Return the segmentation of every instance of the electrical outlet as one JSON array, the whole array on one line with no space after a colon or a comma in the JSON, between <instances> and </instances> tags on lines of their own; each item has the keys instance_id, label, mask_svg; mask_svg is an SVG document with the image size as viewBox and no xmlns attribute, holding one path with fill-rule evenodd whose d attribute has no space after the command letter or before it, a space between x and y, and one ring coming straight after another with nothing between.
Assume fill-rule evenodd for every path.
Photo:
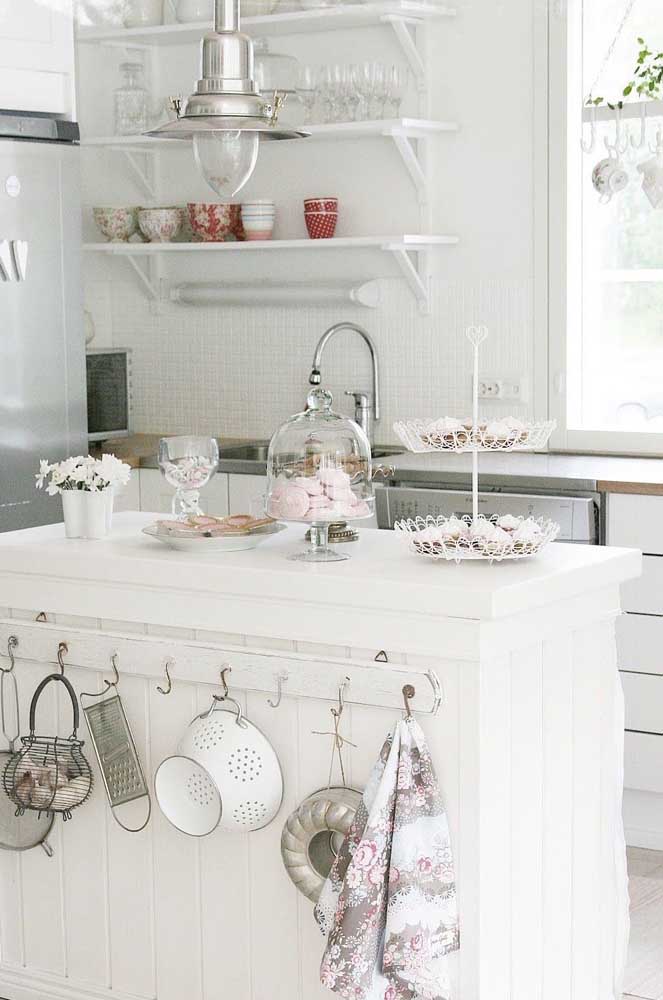
<instances>
[{"instance_id":1,"label":"electrical outlet","mask_svg":"<svg viewBox=\"0 0 663 1000\"><path fill-rule=\"evenodd\" d=\"M521 376L511 376L497 377L486 375L479 375L479 398L486 400L506 400L514 402L526 402L526 379Z\"/></svg>"}]
</instances>

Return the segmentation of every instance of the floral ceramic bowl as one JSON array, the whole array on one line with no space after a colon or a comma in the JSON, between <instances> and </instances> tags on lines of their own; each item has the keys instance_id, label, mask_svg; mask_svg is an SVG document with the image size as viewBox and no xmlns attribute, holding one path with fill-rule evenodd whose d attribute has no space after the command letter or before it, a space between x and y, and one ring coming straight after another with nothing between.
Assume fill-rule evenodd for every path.
<instances>
[{"instance_id":1,"label":"floral ceramic bowl","mask_svg":"<svg viewBox=\"0 0 663 1000\"><path fill-rule=\"evenodd\" d=\"M190 224L195 239L207 242L221 242L233 236L238 240L244 239L244 232L241 219L241 208L240 204L222 203L188 203L188 212Z\"/></svg>"},{"instance_id":2,"label":"floral ceramic bowl","mask_svg":"<svg viewBox=\"0 0 663 1000\"><path fill-rule=\"evenodd\" d=\"M180 232L183 221L183 209L175 207L159 208L141 209L138 213L138 224L143 235L151 242L169 242Z\"/></svg>"},{"instance_id":3,"label":"floral ceramic bowl","mask_svg":"<svg viewBox=\"0 0 663 1000\"><path fill-rule=\"evenodd\" d=\"M109 242L126 242L138 230L138 208L134 207L117 208L113 207L93 207L93 215L96 225Z\"/></svg>"}]
</instances>

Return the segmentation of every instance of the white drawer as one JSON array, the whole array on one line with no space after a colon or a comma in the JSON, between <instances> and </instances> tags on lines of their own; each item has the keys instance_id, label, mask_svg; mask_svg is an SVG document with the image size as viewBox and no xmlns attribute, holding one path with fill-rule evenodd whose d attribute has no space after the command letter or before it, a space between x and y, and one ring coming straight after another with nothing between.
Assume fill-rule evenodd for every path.
<instances>
[{"instance_id":1,"label":"white drawer","mask_svg":"<svg viewBox=\"0 0 663 1000\"><path fill-rule=\"evenodd\" d=\"M663 793L663 736L652 735L636 732L626 732L625 737L625 788L659 793Z\"/></svg>"},{"instance_id":2,"label":"white drawer","mask_svg":"<svg viewBox=\"0 0 663 1000\"><path fill-rule=\"evenodd\" d=\"M644 674L621 672L621 678L625 696L626 712L626 729L641 732L663 734L663 677Z\"/></svg>"},{"instance_id":3,"label":"white drawer","mask_svg":"<svg viewBox=\"0 0 663 1000\"><path fill-rule=\"evenodd\" d=\"M644 556L642 575L637 579L629 581L622 585L621 590L622 608L626 611L655 615L663 615L663 557L657 556Z\"/></svg>"},{"instance_id":4,"label":"white drawer","mask_svg":"<svg viewBox=\"0 0 663 1000\"><path fill-rule=\"evenodd\" d=\"M642 549L643 553L663 555L663 497L655 496L610 494L608 498L607 541L609 545Z\"/></svg>"},{"instance_id":5,"label":"white drawer","mask_svg":"<svg viewBox=\"0 0 663 1000\"><path fill-rule=\"evenodd\" d=\"M644 614L624 614L619 617L616 624L618 664L620 669L637 672L663 674L663 617Z\"/></svg>"}]
</instances>

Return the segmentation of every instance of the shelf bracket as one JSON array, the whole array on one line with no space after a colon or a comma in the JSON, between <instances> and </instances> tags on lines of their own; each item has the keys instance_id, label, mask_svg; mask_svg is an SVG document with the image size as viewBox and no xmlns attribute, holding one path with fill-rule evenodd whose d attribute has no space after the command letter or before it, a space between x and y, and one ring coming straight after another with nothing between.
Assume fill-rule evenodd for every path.
<instances>
[{"instance_id":1,"label":"shelf bracket","mask_svg":"<svg viewBox=\"0 0 663 1000\"><path fill-rule=\"evenodd\" d=\"M421 22L416 19L406 19L397 15L387 14L380 18L381 22L390 25L415 77L419 91L425 90L425 64L416 42L416 30Z\"/></svg>"},{"instance_id":2,"label":"shelf bracket","mask_svg":"<svg viewBox=\"0 0 663 1000\"><path fill-rule=\"evenodd\" d=\"M151 164L153 153L148 151L141 150L138 154L135 150L119 148L118 151L122 153L130 167L136 181L150 200L156 200L156 195L155 186L151 170L144 169L137 159L137 155L146 156L146 164Z\"/></svg>"},{"instance_id":3,"label":"shelf bracket","mask_svg":"<svg viewBox=\"0 0 663 1000\"><path fill-rule=\"evenodd\" d=\"M417 139L412 139L400 132L394 131L387 132L383 135L391 137L409 173L417 193L420 203L427 201L427 180L418 154Z\"/></svg>"},{"instance_id":4,"label":"shelf bracket","mask_svg":"<svg viewBox=\"0 0 663 1000\"><path fill-rule=\"evenodd\" d=\"M159 284L152 273L151 262L147 262L147 269L143 269L133 256L126 254L125 258L131 266L144 288L150 300L154 303L160 302L160 291Z\"/></svg>"},{"instance_id":5,"label":"shelf bracket","mask_svg":"<svg viewBox=\"0 0 663 1000\"><path fill-rule=\"evenodd\" d=\"M430 278L426 267L427 255L424 251L409 251L406 247L396 244L385 244L382 249L391 252L403 275L410 290L417 301L421 312L427 315L430 311Z\"/></svg>"}]
</instances>

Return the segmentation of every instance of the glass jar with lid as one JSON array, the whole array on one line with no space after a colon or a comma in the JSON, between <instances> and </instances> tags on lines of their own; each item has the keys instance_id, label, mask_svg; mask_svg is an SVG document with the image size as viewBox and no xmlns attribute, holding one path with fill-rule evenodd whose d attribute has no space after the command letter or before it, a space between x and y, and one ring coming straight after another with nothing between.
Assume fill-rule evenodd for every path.
<instances>
[{"instance_id":1,"label":"glass jar with lid","mask_svg":"<svg viewBox=\"0 0 663 1000\"><path fill-rule=\"evenodd\" d=\"M295 57L271 51L267 38L257 38L254 42L254 77L257 87L263 96L268 97L275 91L285 95L296 93L299 70L299 62Z\"/></svg>"},{"instance_id":2,"label":"glass jar with lid","mask_svg":"<svg viewBox=\"0 0 663 1000\"><path fill-rule=\"evenodd\" d=\"M141 134L148 129L148 95L143 80L144 69L141 63L135 62L124 62L119 66L123 77L121 85L114 92L115 131L117 135Z\"/></svg>"},{"instance_id":3,"label":"glass jar with lid","mask_svg":"<svg viewBox=\"0 0 663 1000\"><path fill-rule=\"evenodd\" d=\"M280 520L310 525L310 548L289 558L306 561L325 562L345 560L349 557L328 546L328 532L330 524L341 521L352 521L370 517L374 511L374 500L370 443L363 430L353 420L332 411L332 394L317 386L309 393L306 409L290 418L275 433L270 443L267 464L268 481L267 486L266 510L269 515Z\"/></svg>"}]
</instances>

